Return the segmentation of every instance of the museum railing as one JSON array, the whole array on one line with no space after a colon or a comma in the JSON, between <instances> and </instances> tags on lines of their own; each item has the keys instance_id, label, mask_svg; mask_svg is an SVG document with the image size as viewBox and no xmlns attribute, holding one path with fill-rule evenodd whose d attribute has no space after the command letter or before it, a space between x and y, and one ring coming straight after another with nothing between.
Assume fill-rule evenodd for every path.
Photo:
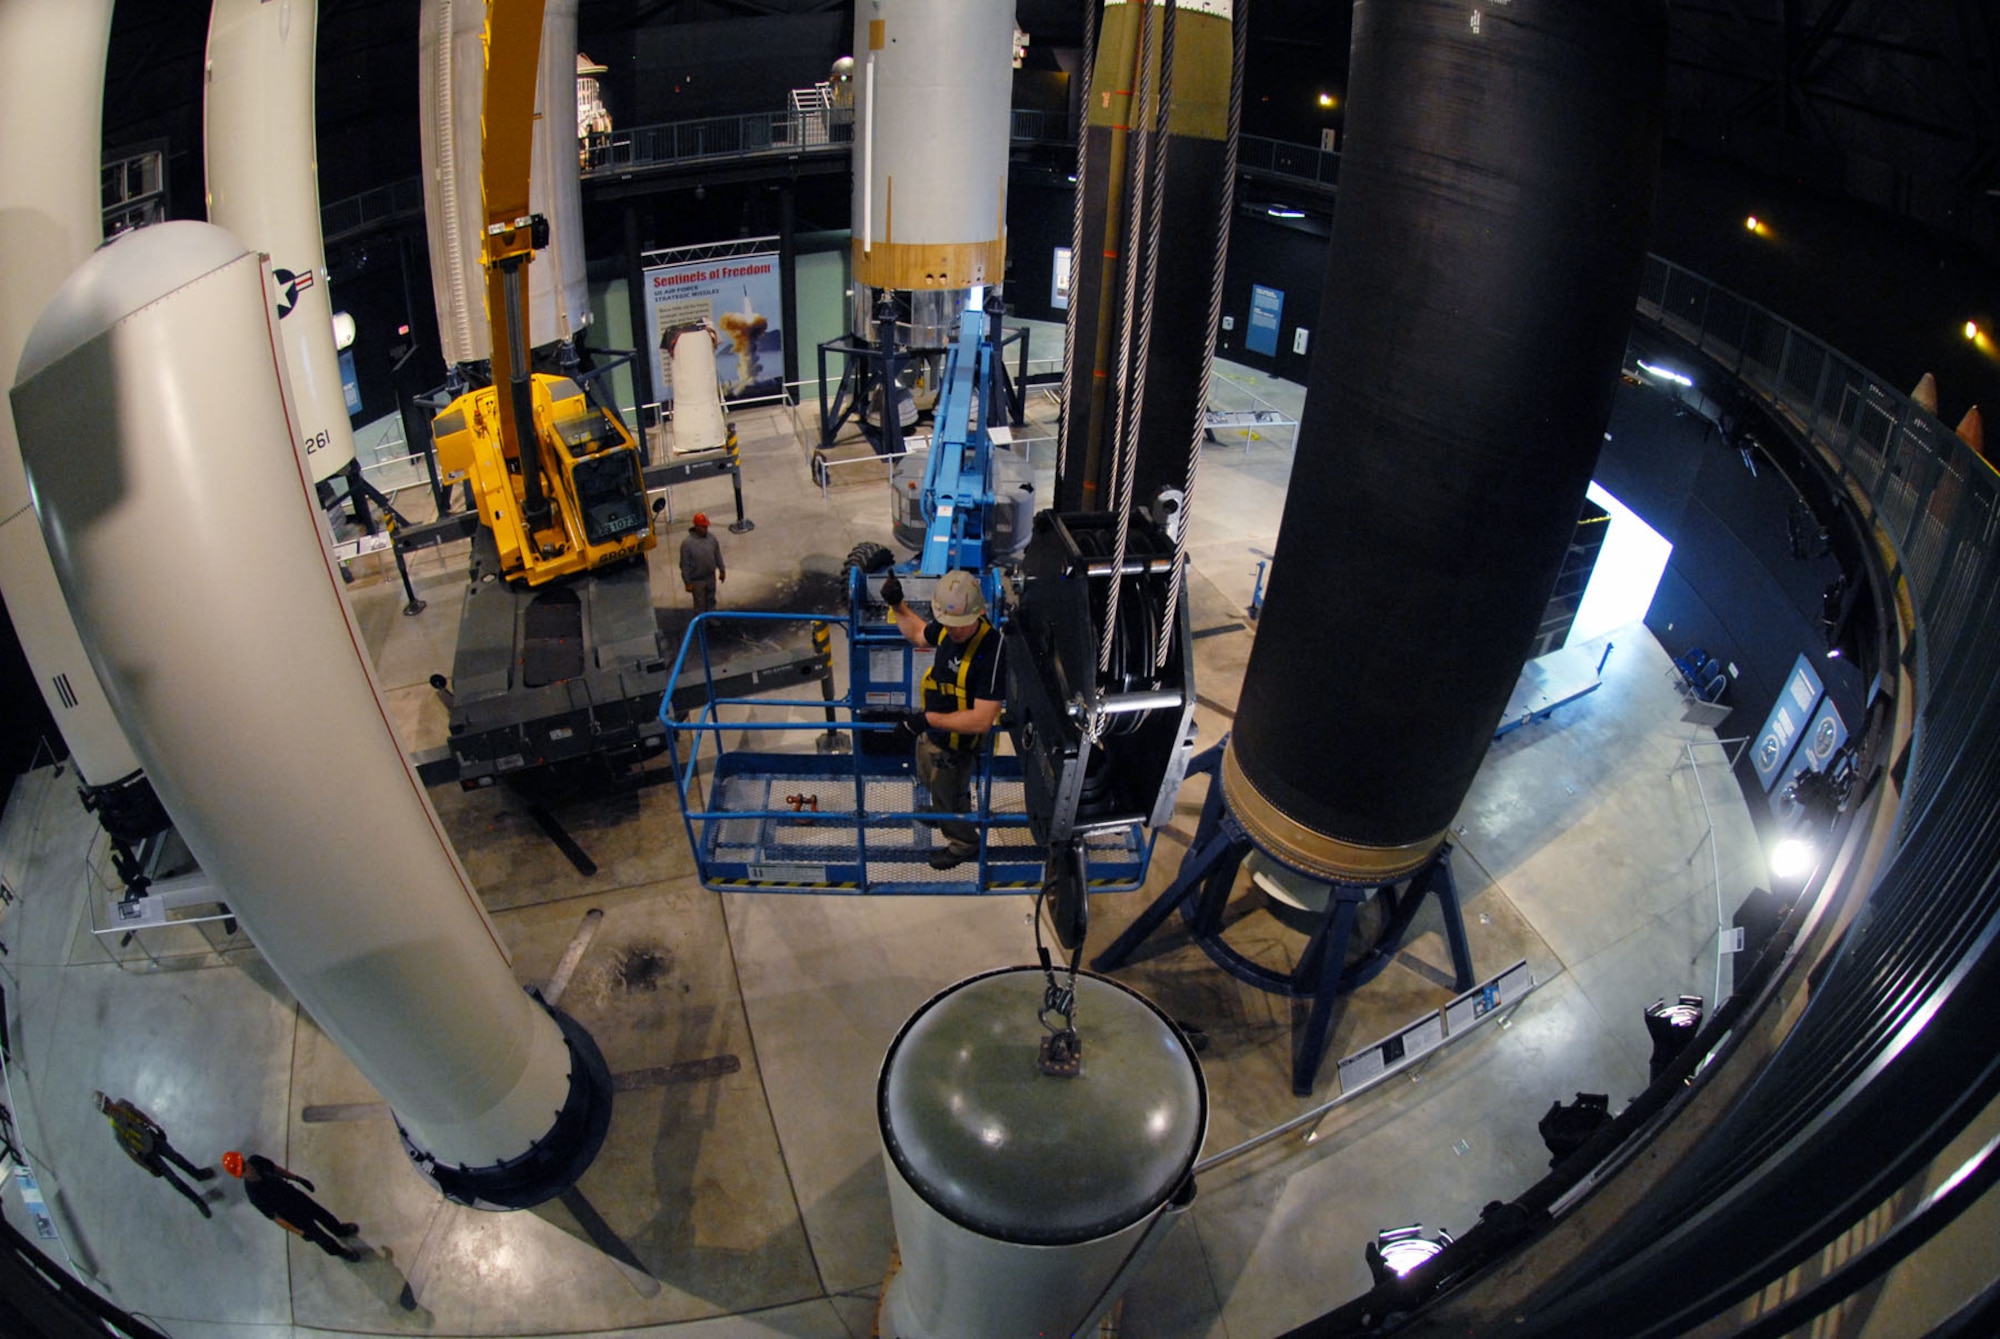
<instances>
[{"instance_id":1,"label":"museum railing","mask_svg":"<svg viewBox=\"0 0 2000 1339\"><path fill-rule=\"evenodd\" d=\"M1489 1323L1515 1336L1677 1334L1720 1316L1772 1336L1791 1332L1883 1275L2000 1178L2000 1140L1945 1168L1938 1160L2000 1090L2000 1051L1991 1044L1991 1019L2000 1000L2000 710L2000 476L1938 419L1891 385L1767 310L1656 256L1647 260L1637 305L1639 321L1683 342L1765 408L1822 464L1867 534L1907 651L1878 676L1877 717L1890 702L1910 726L1868 770L1867 815L1849 814L1834 831L1845 839L1757 963L1739 963L1737 986L1675 1065L1598 1138L1511 1202L1490 1204L1480 1222L1422 1267L1300 1328L1298 1335L1374 1334L1395 1314L1398 1334L1483 1332ZM1806 1262L1836 1259L1812 1277L1786 1276Z\"/></svg>"}]
</instances>

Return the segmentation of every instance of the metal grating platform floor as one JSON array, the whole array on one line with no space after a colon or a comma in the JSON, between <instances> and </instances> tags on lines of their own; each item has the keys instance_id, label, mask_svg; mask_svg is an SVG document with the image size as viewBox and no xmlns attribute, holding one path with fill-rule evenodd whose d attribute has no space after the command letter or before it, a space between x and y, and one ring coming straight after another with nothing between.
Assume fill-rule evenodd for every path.
<instances>
[{"instance_id":1,"label":"metal grating platform floor","mask_svg":"<svg viewBox=\"0 0 2000 1339\"><path fill-rule=\"evenodd\" d=\"M926 891L947 891L968 883L977 873L973 862L942 872L929 867L929 856L943 849L943 838L924 819L874 816L925 812L930 802L911 776L832 777L823 773L731 771L714 778L707 809L690 811L704 872L719 887L748 884L870 888L904 884L923 885ZM981 886L1006 889L1039 883L1044 854L1027 825L1022 782L998 776L991 781L985 837L988 878ZM1086 842L1095 883L1135 882L1143 874L1144 836L1136 824L1089 836ZM818 800L818 810L793 805L793 796Z\"/></svg>"}]
</instances>

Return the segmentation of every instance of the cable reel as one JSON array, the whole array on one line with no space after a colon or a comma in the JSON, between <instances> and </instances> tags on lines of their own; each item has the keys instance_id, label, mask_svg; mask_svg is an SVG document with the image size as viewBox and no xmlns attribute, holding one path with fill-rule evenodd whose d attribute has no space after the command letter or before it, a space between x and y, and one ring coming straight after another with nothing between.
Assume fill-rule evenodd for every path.
<instances>
[{"instance_id":1,"label":"cable reel","mask_svg":"<svg viewBox=\"0 0 2000 1339\"><path fill-rule=\"evenodd\" d=\"M1167 534L1143 514L1126 524L1123 562L1118 561L1118 519L1107 513L1038 514L1023 563L1020 599L1009 627L1009 728L1022 763L1029 828L1046 849L1044 890L1057 936L1067 946L1079 942L1087 925L1087 839L1094 833L1139 823L1154 827L1169 821L1191 748L1194 695L1186 608L1168 612L1179 559Z\"/></svg>"}]
</instances>

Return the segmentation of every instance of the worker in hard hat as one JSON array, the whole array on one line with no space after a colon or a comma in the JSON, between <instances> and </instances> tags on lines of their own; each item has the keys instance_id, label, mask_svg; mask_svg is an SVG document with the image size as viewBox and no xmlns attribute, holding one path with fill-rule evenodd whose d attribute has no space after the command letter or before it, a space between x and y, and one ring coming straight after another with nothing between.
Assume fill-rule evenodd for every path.
<instances>
[{"instance_id":1,"label":"worker in hard hat","mask_svg":"<svg viewBox=\"0 0 2000 1339\"><path fill-rule=\"evenodd\" d=\"M692 597L696 614L716 609L718 582L726 580L726 569L719 542L710 532L707 514L697 511L692 518L691 527L680 548L679 561L684 587Z\"/></svg>"},{"instance_id":2,"label":"worker in hard hat","mask_svg":"<svg viewBox=\"0 0 2000 1339\"><path fill-rule=\"evenodd\" d=\"M881 593L900 632L914 645L936 647L936 658L922 680L922 708L906 717L902 728L914 738L917 778L928 790L931 810L966 814L971 808L971 785L982 749L1002 710L1005 686L1002 635L986 617L986 603L976 574L956 569L942 576L933 593L930 620L908 608L900 581L892 574L884 583ZM932 868L944 870L979 856L979 829L964 820L943 820L936 823L947 843L928 860Z\"/></svg>"},{"instance_id":3,"label":"worker in hard hat","mask_svg":"<svg viewBox=\"0 0 2000 1339\"><path fill-rule=\"evenodd\" d=\"M320 1247L325 1252L351 1262L361 1259L361 1252L339 1240L359 1233L359 1225L341 1221L308 1193L316 1189L312 1181L278 1165L263 1155L232 1150L223 1154L223 1170L243 1180L247 1198L259 1212L287 1230Z\"/></svg>"}]
</instances>

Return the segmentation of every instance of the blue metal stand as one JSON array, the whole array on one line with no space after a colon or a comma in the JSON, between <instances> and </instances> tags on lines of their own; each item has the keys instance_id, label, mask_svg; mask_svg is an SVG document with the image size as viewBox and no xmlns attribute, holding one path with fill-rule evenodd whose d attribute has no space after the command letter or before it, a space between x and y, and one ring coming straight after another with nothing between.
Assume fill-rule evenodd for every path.
<instances>
[{"instance_id":1,"label":"blue metal stand","mask_svg":"<svg viewBox=\"0 0 2000 1339\"><path fill-rule=\"evenodd\" d=\"M1457 991L1470 990L1476 981L1446 842L1425 865L1397 884L1332 884L1326 908L1320 913L1295 970L1285 974L1248 959L1222 939L1223 916L1242 861L1255 845L1224 804L1218 772L1224 744L1217 744L1193 760L1188 771L1210 775L1210 786L1196 834L1174 881L1091 966L1105 973L1119 968L1178 909L1193 939L1213 961L1245 984L1291 998L1312 998L1313 1005L1303 1030L1294 1036L1293 1090L1302 1097L1311 1092L1336 1015L1338 998L1371 981L1394 957L1426 894L1437 896L1452 959ZM1373 944L1351 964L1346 957L1361 905L1379 895L1388 901L1388 915Z\"/></svg>"}]
</instances>

